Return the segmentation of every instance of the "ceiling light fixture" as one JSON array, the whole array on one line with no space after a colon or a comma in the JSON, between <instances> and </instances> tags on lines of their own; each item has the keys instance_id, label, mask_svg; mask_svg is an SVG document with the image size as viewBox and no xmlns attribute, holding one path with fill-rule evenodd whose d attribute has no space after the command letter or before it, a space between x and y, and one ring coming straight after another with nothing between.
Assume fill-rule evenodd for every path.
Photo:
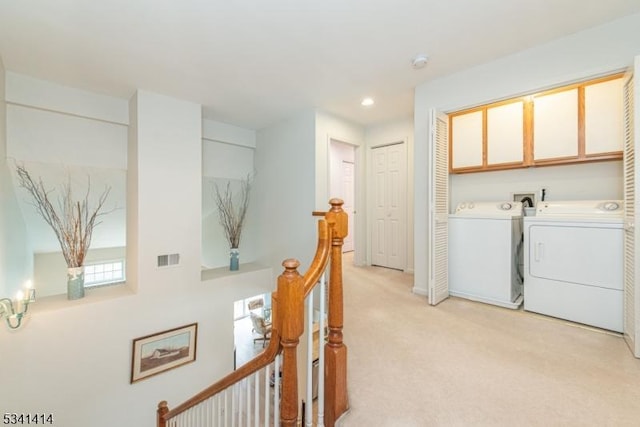
<instances>
[{"instance_id":1,"label":"ceiling light fixture","mask_svg":"<svg viewBox=\"0 0 640 427\"><path fill-rule=\"evenodd\" d=\"M420 69L426 66L426 65L428 61L428 56L425 54L417 54L412 60L412 67L415 69Z\"/></svg>"},{"instance_id":2,"label":"ceiling light fixture","mask_svg":"<svg viewBox=\"0 0 640 427\"><path fill-rule=\"evenodd\" d=\"M361 101L361 105L367 107L371 106L375 103L374 102L373 98L369 97L366 97Z\"/></svg>"}]
</instances>

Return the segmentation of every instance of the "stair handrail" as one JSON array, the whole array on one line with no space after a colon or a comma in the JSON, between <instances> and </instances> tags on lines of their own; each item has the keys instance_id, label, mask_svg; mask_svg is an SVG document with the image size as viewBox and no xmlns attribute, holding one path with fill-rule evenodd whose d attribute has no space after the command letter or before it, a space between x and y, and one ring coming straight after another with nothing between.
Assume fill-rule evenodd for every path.
<instances>
[{"instance_id":1,"label":"stair handrail","mask_svg":"<svg viewBox=\"0 0 640 427\"><path fill-rule=\"evenodd\" d=\"M251 360L184 402L170 410L166 401L159 402L157 410L157 427L166 427L167 421L214 396L234 384L253 374L273 362L278 354L285 353L283 360L282 386L283 388L281 404L282 408L281 415L282 425L291 425L291 420L297 418L297 373L287 375L288 366L295 366L295 355L294 350L304 330L304 297L307 283L314 285L319 279L327 265L331 252L331 238L334 225L332 221L325 219L318 221L318 243L313 261L303 277L297 272L298 260L288 259L282 263L286 270L278 277L278 290L272 293L272 336L268 347ZM301 314L291 313L301 311ZM295 415L291 415L295 410Z\"/></svg>"},{"instance_id":2,"label":"stair handrail","mask_svg":"<svg viewBox=\"0 0 640 427\"><path fill-rule=\"evenodd\" d=\"M174 417L198 404L203 402L234 384L251 375L273 362L276 356L280 351L280 335L274 324L273 326L270 343L266 348L251 360L234 371L222 378L212 385L206 388L191 398L168 411L168 405L166 401L161 401L158 405L158 427L164 427L167 420ZM276 300L272 300L272 316L277 316Z\"/></svg>"}]
</instances>

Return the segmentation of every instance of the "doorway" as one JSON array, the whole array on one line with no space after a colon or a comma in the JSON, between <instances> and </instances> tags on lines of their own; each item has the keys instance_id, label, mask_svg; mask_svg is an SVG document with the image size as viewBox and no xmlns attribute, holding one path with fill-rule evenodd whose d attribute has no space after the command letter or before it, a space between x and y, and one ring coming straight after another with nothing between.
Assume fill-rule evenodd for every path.
<instances>
[{"instance_id":1,"label":"doorway","mask_svg":"<svg viewBox=\"0 0 640 427\"><path fill-rule=\"evenodd\" d=\"M330 197L337 197L344 201L343 209L348 215L348 234L344 241L343 248L343 252L353 252L355 249L355 237L354 233L356 220L355 213L356 163L356 147L350 144L333 139L330 139Z\"/></svg>"},{"instance_id":2,"label":"doorway","mask_svg":"<svg viewBox=\"0 0 640 427\"><path fill-rule=\"evenodd\" d=\"M270 326L271 322L271 295L267 293L255 295L251 297L234 301L234 370L251 360L261 352L263 351L265 344L259 332L256 331L252 322L252 313L264 319Z\"/></svg>"}]
</instances>

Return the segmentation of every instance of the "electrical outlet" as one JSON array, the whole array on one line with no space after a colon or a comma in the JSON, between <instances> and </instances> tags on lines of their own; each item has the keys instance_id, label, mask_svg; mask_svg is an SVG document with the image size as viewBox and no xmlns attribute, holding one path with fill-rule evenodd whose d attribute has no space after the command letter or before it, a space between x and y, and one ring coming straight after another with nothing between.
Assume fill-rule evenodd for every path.
<instances>
[{"instance_id":1,"label":"electrical outlet","mask_svg":"<svg viewBox=\"0 0 640 427\"><path fill-rule=\"evenodd\" d=\"M528 197L532 201L534 208L536 204L536 193L534 192L519 192L517 193L512 193L512 200L515 201L521 201L525 198Z\"/></svg>"}]
</instances>

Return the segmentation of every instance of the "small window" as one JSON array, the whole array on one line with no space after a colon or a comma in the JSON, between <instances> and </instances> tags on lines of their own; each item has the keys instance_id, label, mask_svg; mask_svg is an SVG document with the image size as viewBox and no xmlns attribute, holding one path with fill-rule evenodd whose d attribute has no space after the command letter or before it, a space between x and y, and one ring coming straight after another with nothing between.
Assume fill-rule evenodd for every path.
<instances>
[{"instance_id":1,"label":"small window","mask_svg":"<svg viewBox=\"0 0 640 427\"><path fill-rule=\"evenodd\" d=\"M84 265L84 273L85 287L93 287L124 282L125 281L124 260L117 260L113 261Z\"/></svg>"}]
</instances>

